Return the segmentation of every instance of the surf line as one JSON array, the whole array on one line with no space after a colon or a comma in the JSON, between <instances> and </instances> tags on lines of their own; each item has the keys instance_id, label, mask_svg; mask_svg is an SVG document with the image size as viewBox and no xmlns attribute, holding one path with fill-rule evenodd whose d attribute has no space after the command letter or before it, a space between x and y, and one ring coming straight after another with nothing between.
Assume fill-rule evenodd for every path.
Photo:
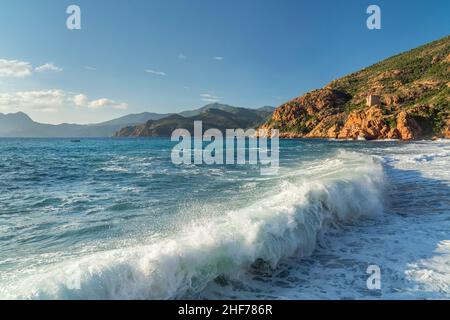
<instances>
[{"instance_id":1,"label":"surf line","mask_svg":"<svg viewBox=\"0 0 450 320\"><path fill-rule=\"evenodd\" d=\"M180 142L173 147L171 154L172 163L177 165L184 164L203 164L212 165L216 164L220 165L224 164L231 165L255 165L260 164L260 171L262 175L277 175L279 167L279 133L277 129L272 129L270 133L264 129L254 130L256 129L225 129L225 138L221 130L214 128L210 128L203 133L203 128L202 121L194 121L193 131L194 135L192 140L191 131L180 127L173 131L171 137L171 141ZM208 143L204 148L204 142Z\"/></svg>"},{"instance_id":2,"label":"surf line","mask_svg":"<svg viewBox=\"0 0 450 320\"><path fill-rule=\"evenodd\" d=\"M181 315L201 315L207 317L205 318L209 318L212 312L213 308L214 307L190 306L187 304L184 306L179 307L178 314Z\"/></svg>"}]
</instances>

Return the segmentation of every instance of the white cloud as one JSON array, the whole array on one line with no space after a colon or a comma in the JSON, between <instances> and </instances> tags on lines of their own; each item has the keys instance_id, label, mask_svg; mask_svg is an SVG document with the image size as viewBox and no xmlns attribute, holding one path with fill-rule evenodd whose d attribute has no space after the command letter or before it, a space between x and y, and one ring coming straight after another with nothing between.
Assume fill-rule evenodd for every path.
<instances>
[{"instance_id":1,"label":"white cloud","mask_svg":"<svg viewBox=\"0 0 450 320\"><path fill-rule=\"evenodd\" d=\"M149 69L145 70L145 72L156 75L161 76L166 76L166 73L161 71L157 71Z\"/></svg>"},{"instance_id":2,"label":"white cloud","mask_svg":"<svg viewBox=\"0 0 450 320\"><path fill-rule=\"evenodd\" d=\"M85 66L85 69L93 71L98 70L94 67L90 66Z\"/></svg>"},{"instance_id":3,"label":"white cloud","mask_svg":"<svg viewBox=\"0 0 450 320\"><path fill-rule=\"evenodd\" d=\"M0 110L6 112L12 112L21 111L28 112L32 111L45 112L58 112L62 106L63 107L70 103L74 104L78 107L84 107L92 109L113 108L123 110L128 108L128 103L120 103L111 99L103 98L95 100L90 100L86 95L78 93L77 94L54 89L55 90L31 91L21 91L10 93L0 93Z\"/></svg>"},{"instance_id":4,"label":"white cloud","mask_svg":"<svg viewBox=\"0 0 450 320\"><path fill-rule=\"evenodd\" d=\"M78 95L74 95L71 99L74 103L75 105L79 107L83 107L88 106L89 102L88 98L86 95L82 94L76 94Z\"/></svg>"},{"instance_id":5,"label":"white cloud","mask_svg":"<svg viewBox=\"0 0 450 320\"><path fill-rule=\"evenodd\" d=\"M215 60L220 61L224 60L224 57L220 56L216 56L212 58Z\"/></svg>"},{"instance_id":6,"label":"white cloud","mask_svg":"<svg viewBox=\"0 0 450 320\"><path fill-rule=\"evenodd\" d=\"M89 103L89 107L94 109L108 107L108 106L113 108L115 109L119 109L123 110L128 108L128 104L124 103L119 103L113 100L105 98L101 98L101 99L94 100Z\"/></svg>"},{"instance_id":7,"label":"white cloud","mask_svg":"<svg viewBox=\"0 0 450 320\"><path fill-rule=\"evenodd\" d=\"M32 72L32 67L30 63L16 60L12 60L0 59L0 77L22 77L29 76Z\"/></svg>"},{"instance_id":8,"label":"white cloud","mask_svg":"<svg viewBox=\"0 0 450 320\"><path fill-rule=\"evenodd\" d=\"M28 62L21 61L17 60L12 60L0 59L0 77L24 77L29 76L34 72L32 71L39 72L43 72L47 71L60 72L64 70L57 66L52 63L47 63L37 67L33 71L33 66Z\"/></svg>"},{"instance_id":9,"label":"white cloud","mask_svg":"<svg viewBox=\"0 0 450 320\"><path fill-rule=\"evenodd\" d=\"M90 101L86 95L82 94L77 94L71 98L71 101L78 107L85 107L93 109L99 109L109 107L116 109L120 109L123 110L128 108L128 104L126 103L119 103L113 100L105 98L101 98L96 100L92 100Z\"/></svg>"},{"instance_id":10,"label":"white cloud","mask_svg":"<svg viewBox=\"0 0 450 320\"><path fill-rule=\"evenodd\" d=\"M59 72L63 71L63 69L59 67L58 67L52 63L46 63L46 64L36 67L35 70L37 72L43 72L48 71Z\"/></svg>"},{"instance_id":11,"label":"white cloud","mask_svg":"<svg viewBox=\"0 0 450 320\"><path fill-rule=\"evenodd\" d=\"M0 93L0 109L10 111L29 111L52 112L56 112L63 105L66 95L62 90L49 90L47 91L22 91L11 93Z\"/></svg>"},{"instance_id":12,"label":"white cloud","mask_svg":"<svg viewBox=\"0 0 450 320\"><path fill-rule=\"evenodd\" d=\"M178 56L178 59L182 60L186 60L187 58L188 57L183 54L181 52Z\"/></svg>"},{"instance_id":13,"label":"white cloud","mask_svg":"<svg viewBox=\"0 0 450 320\"><path fill-rule=\"evenodd\" d=\"M200 94L201 100L207 102L211 102L211 103L215 102L219 102L221 98L215 95L207 93L203 93L205 94Z\"/></svg>"}]
</instances>

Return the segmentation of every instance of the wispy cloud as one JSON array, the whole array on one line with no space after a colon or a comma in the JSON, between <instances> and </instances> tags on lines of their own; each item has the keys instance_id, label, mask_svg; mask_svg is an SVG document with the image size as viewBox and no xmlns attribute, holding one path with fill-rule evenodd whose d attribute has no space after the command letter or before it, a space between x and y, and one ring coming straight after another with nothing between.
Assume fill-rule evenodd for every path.
<instances>
[{"instance_id":1,"label":"wispy cloud","mask_svg":"<svg viewBox=\"0 0 450 320\"><path fill-rule=\"evenodd\" d=\"M212 58L217 61L221 61L224 60L224 57L220 56L216 56Z\"/></svg>"},{"instance_id":2,"label":"wispy cloud","mask_svg":"<svg viewBox=\"0 0 450 320\"><path fill-rule=\"evenodd\" d=\"M181 53L178 55L178 59L182 60L186 60L187 58L187 56Z\"/></svg>"},{"instance_id":3,"label":"wispy cloud","mask_svg":"<svg viewBox=\"0 0 450 320\"><path fill-rule=\"evenodd\" d=\"M65 91L59 90L48 90L46 91L22 91L11 93L0 93L0 109L10 111L18 111L19 107L23 111L56 112L63 105L66 95Z\"/></svg>"},{"instance_id":4,"label":"wispy cloud","mask_svg":"<svg viewBox=\"0 0 450 320\"><path fill-rule=\"evenodd\" d=\"M44 64L35 68L35 71L38 72L43 72L48 71L59 72L63 71L63 69L55 65L53 64L55 63L47 63L45 64Z\"/></svg>"},{"instance_id":5,"label":"wispy cloud","mask_svg":"<svg viewBox=\"0 0 450 320\"><path fill-rule=\"evenodd\" d=\"M50 62L39 66L35 68L28 62L16 60L12 60L0 59L0 77L24 77L29 76L34 72L40 72L38 73L50 71L55 72L59 72L63 71L63 69Z\"/></svg>"},{"instance_id":6,"label":"wispy cloud","mask_svg":"<svg viewBox=\"0 0 450 320\"><path fill-rule=\"evenodd\" d=\"M90 66L85 66L84 68L88 70L94 71L98 69L97 68Z\"/></svg>"},{"instance_id":7,"label":"wispy cloud","mask_svg":"<svg viewBox=\"0 0 450 320\"><path fill-rule=\"evenodd\" d=\"M205 94L200 94L201 100L207 102L211 102L211 103L215 102L219 102L221 98L221 97L208 93L203 93Z\"/></svg>"},{"instance_id":8,"label":"wispy cloud","mask_svg":"<svg viewBox=\"0 0 450 320\"><path fill-rule=\"evenodd\" d=\"M145 70L145 72L156 75L161 76L166 76L166 73L161 71L157 71L149 69Z\"/></svg>"},{"instance_id":9,"label":"wispy cloud","mask_svg":"<svg viewBox=\"0 0 450 320\"><path fill-rule=\"evenodd\" d=\"M78 94L73 96L70 100L78 107L86 107L92 109L100 109L110 107L114 109L118 109L123 110L128 108L128 104L123 102L121 103L117 102L114 100L106 98L102 98L94 100L89 100L89 98L84 94Z\"/></svg>"},{"instance_id":10,"label":"wispy cloud","mask_svg":"<svg viewBox=\"0 0 450 320\"><path fill-rule=\"evenodd\" d=\"M102 98L94 100L90 100L85 94L79 93L72 93L61 90L53 89L54 90L31 91L21 91L10 93L0 93L0 110L8 112L24 111L55 112L59 111L61 107L65 107L72 102L76 107L85 107L91 109L97 109L110 108L123 110L128 108L128 104L123 102L117 102L114 100L106 98Z\"/></svg>"},{"instance_id":11,"label":"wispy cloud","mask_svg":"<svg viewBox=\"0 0 450 320\"><path fill-rule=\"evenodd\" d=\"M23 77L31 75L32 71L32 67L30 63L28 62L21 61L17 60L12 60L0 59L0 77Z\"/></svg>"}]
</instances>

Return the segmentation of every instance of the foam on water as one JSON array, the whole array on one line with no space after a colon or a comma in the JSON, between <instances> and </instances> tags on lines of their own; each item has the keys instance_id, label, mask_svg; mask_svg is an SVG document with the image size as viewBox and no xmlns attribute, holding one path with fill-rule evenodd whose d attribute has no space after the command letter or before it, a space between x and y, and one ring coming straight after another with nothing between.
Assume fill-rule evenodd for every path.
<instances>
[{"instance_id":1,"label":"foam on water","mask_svg":"<svg viewBox=\"0 0 450 320\"><path fill-rule=\"evenodd\" d=\"M153 239L149 243L89 254L54 264L47 265L16 281L4 284L0 290L0 298L60 299L171 299L201 294L206 288L222 278L232 281L245 278L250 269L262 264L275 269L281 261L290 257L300 258L309 256L313 253L319 238L337 226L353 222L362 217L373 217L381 214L384 194L384 176L381 163L372 157L352 152L341 152L335 157L309 164L308 170L302 169L288 171L273 188L270 193L262 198L255 194L255 201L240 209L225 211L212 217L198 218L188 225L183 226L176 234Z\"/></svg>"},{"instance_id":2,"label":"foam on water","mask_svg":"<svg viewBox=\"0 0 450 320\"><path fill-rule=\"evenodd\" d=\"M439 242L433 256L429 258L419 260L419 261L409 264L406 273L407 277L413 280L416 284L413 290L416 291L422 291L435 293L436 297L440 295L449 296L450 290L450 240L444 240Z\"/></svg>"},{"instance_id":3,"label":"foam on water","mask_svg":"<svg viewBox=\"0 0 450 320\"><path fill-rule=\"evenodd\" d=\"M365 151L380 160L385 170L386 199L385 214L364 222L341 227L341 232L329 233L311 256L303 259L292 257L282 260L274 270L263 271L251 270L238 282L232 281L222 284L211 283L201 294L200 298L283 299L433 299L450 298L450 253L449 249L450 229L450 176L449 165L450 143L445 141L374 146ZM366 272L369 265L378 265L381 270L381 290L368 290L366 283L369 276Z\"/></svg>"},{"instance_id":4,"label":"foam on water","mask_svg":"<svg viewBox=\"0 0 450 320\"><path fill-rule=\"evenodd\" d=\"M11 141L0 141L2 176L0 184L0 298L49 299L172 299L176 298L315 299L412 299L450 298L449 255L450 227L450 143L446 141L404 143L393 141L281 141L282 166L279 177L253 175L259 168L224 166L211 167L170 165L170 148L168 142L156 140L98 141L75 146L53 141L17 141L19 152L8 152ZM381 290L369 290L366 285L368 266L373 264L382 268ZM124 170L107 171L116 165Z\"/></svg>"}]
</instances>

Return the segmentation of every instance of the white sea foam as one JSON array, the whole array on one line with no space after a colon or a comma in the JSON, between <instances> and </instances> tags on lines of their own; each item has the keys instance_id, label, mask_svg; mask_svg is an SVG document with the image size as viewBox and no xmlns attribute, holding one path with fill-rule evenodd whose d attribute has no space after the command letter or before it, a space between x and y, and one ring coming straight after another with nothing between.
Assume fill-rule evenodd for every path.
<instances>
[{"instance_id":1,"label":"white sea foam","mask_svg":"<svg viewBox=\"0 0 450 320\"><path fill-rule=\"evenodd\" d=\"M450 299L450 205L449 201L450 197L450 141L444 141L403 143L376 146L372 142L364 151L373 155L382 162L385 169L387 202L385 209L386 213L368 221L343 227L341 232L329 234L325 238L325 245L318 246L310 258L303 259L291 258L282 260L277 269L269 273L248 272L242 281L235 283L231 281L222 286L211 282L199 297L214 299L240 298L247 299L336 299ZM381 290L368 290L366 283L368 276L366 272L368 266L375 264L381 268Z\"/></svg>"},{"instance_id":2,"label":"white sea foam","mask_svg":"<svg viewBox=\"0 0 450 320\"><path fill-rule=\"evenodd\" d=\"M342 152L335 157L313 164L306 173L304 169L287 173L273 189L272 195L261 198L255 197L255 201L244 208L233 211L224 211L222 215L197 220L185 226L175 235L154 240L147 244L91 254L36 270L32 274L0 288L0 298L45 299L167 299L183 297L187 294L198 292L218 277L238 278L256 262L263 261L274 268L283 258L308 256L314 251L318 237L334 226L350 222L362 217L370 217L382 212L384 177L382 166L374 158L356 153Z\"/></svg>"},{"instance_id":3,"label":"white sea foam","mask_svg":"<svg viewBox=\"0 0 450 320\"><path fill-rule=\"evenodd\" d=\"M441 294L450 294L450 240L444 240L439 242L434 254L431 258L423 259L410 264L409 264L405 274L411 279L416 282L416 286L414 287L414 291L423 291L433 293L438 296Z\"/></svg>"}]
</instances>

